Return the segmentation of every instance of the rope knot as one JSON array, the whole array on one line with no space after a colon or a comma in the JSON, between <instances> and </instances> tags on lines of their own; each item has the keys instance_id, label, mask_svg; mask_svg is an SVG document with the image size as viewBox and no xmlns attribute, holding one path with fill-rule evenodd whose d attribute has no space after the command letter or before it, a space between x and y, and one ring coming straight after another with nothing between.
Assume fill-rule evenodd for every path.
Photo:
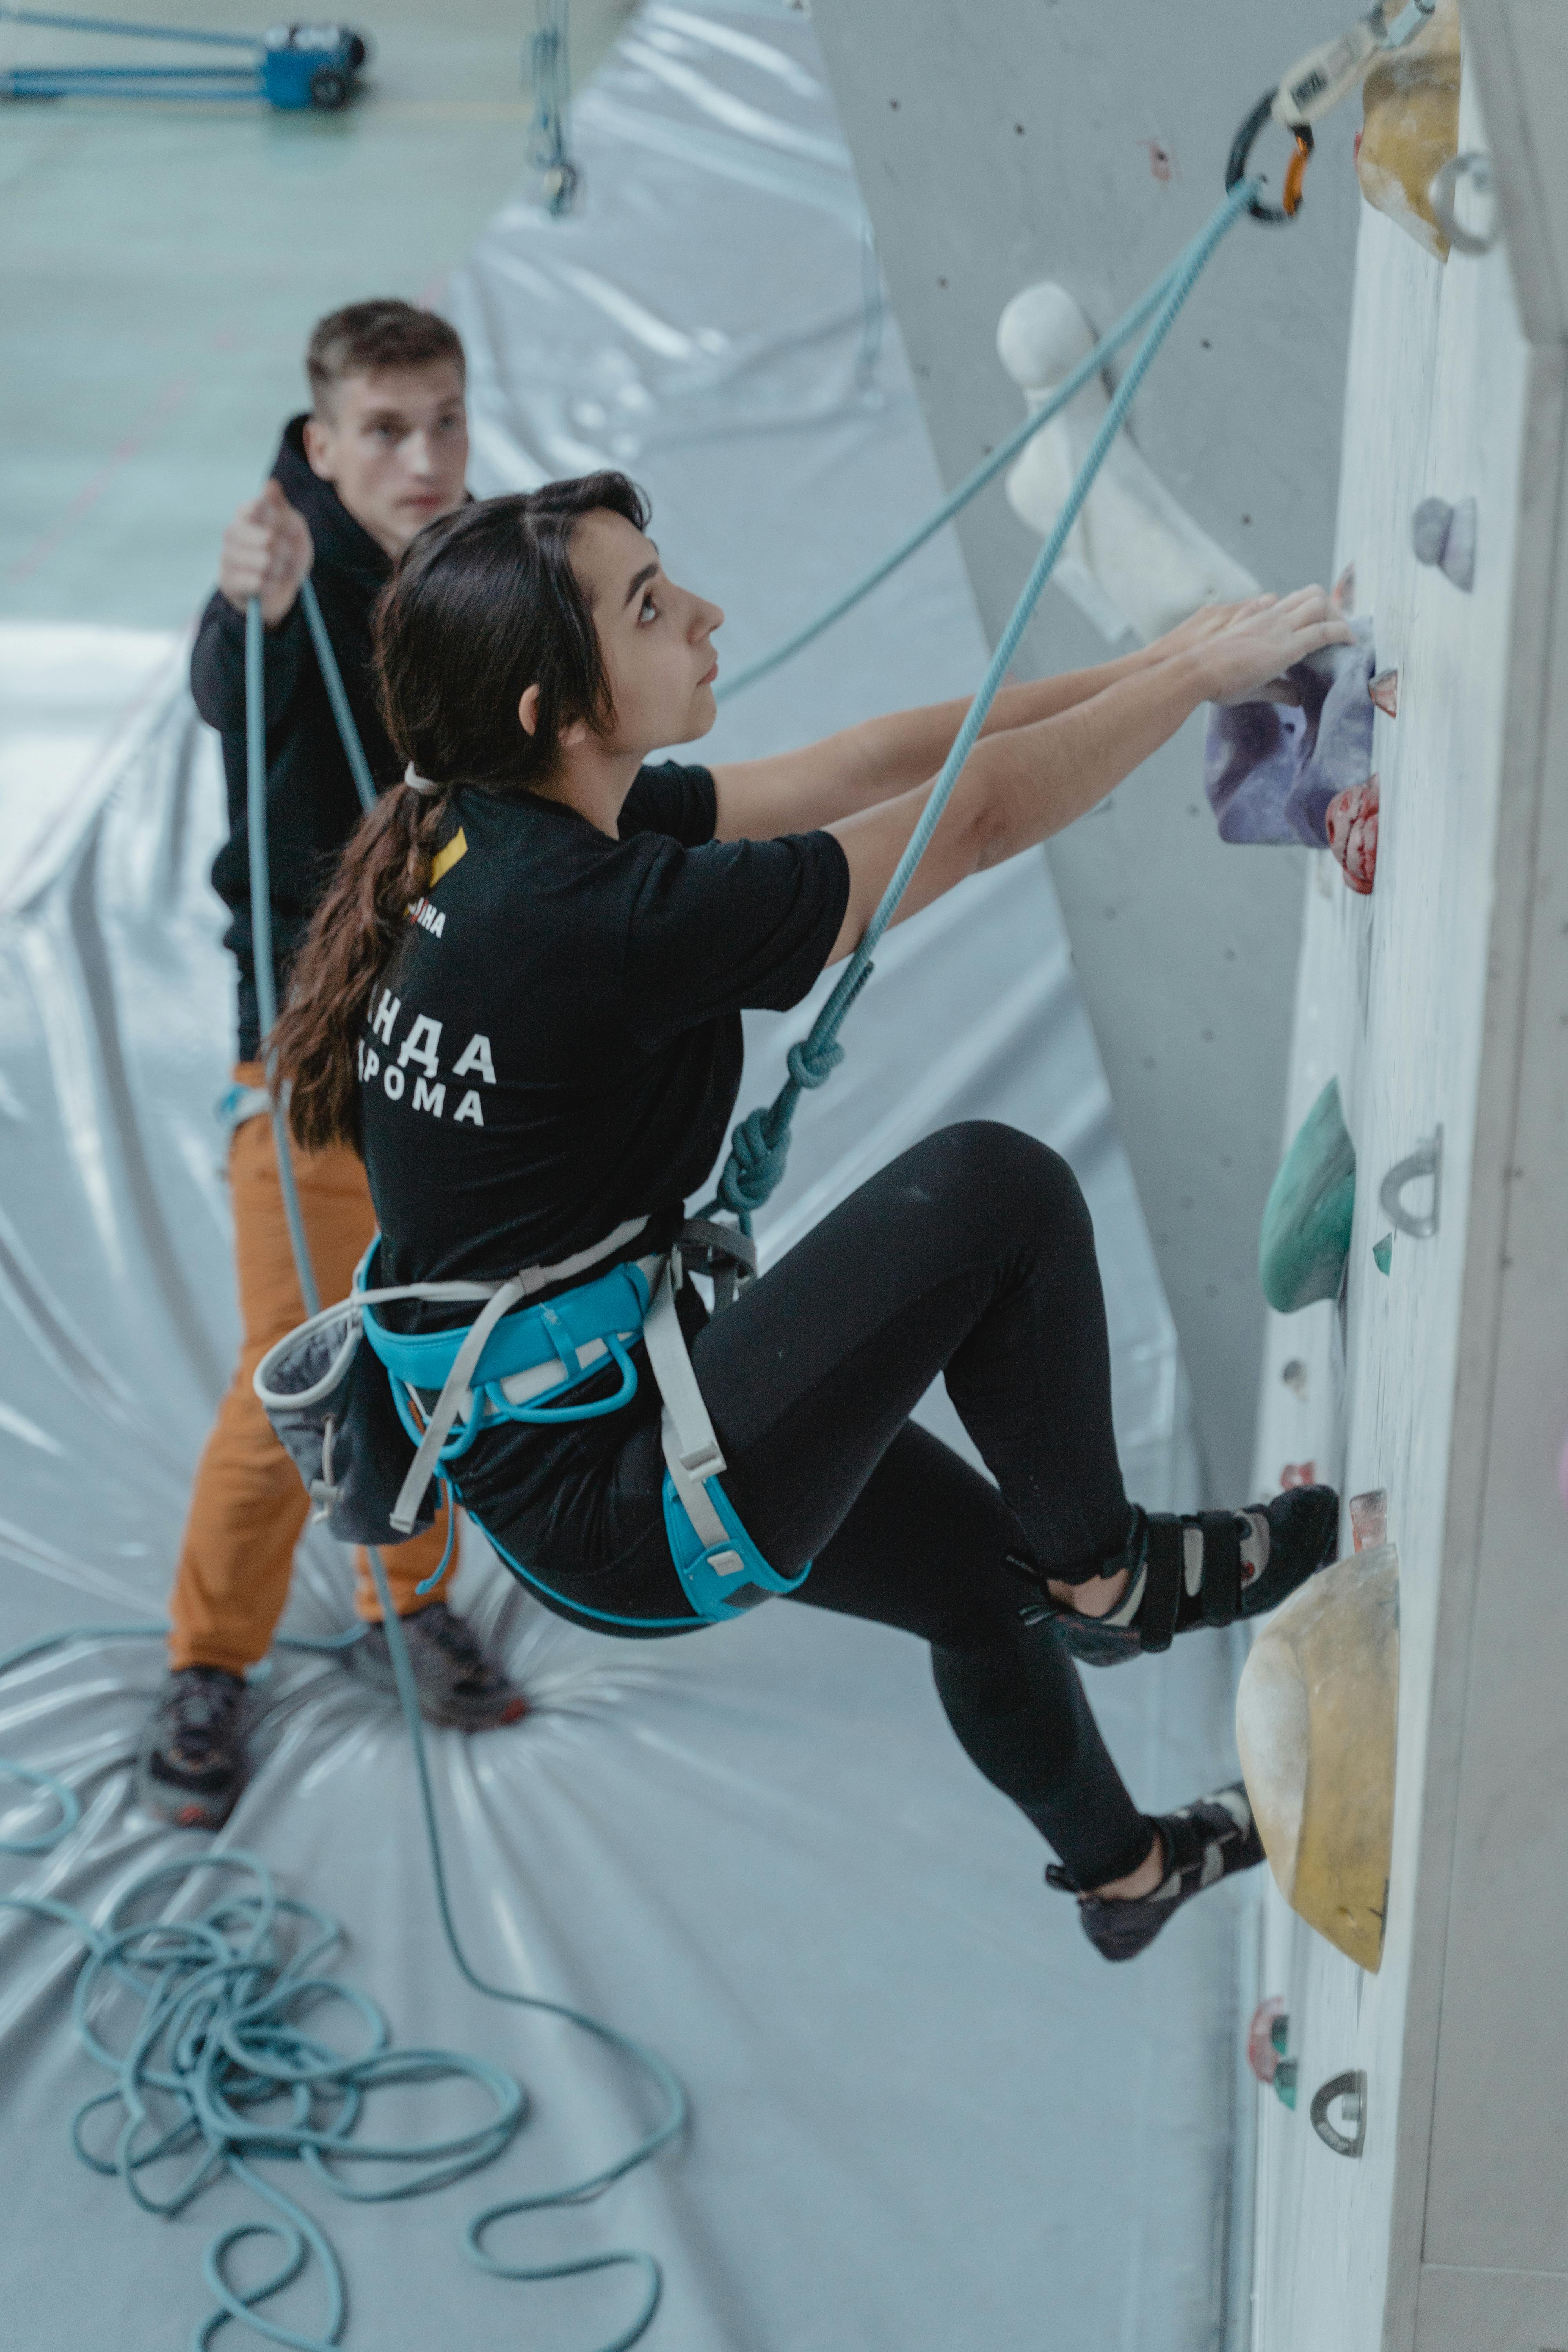
<instances>
[{"instance_id":1,"label":"rope knot","mask_svg":"<svg viewBox=\"0 0 1568 2352\"><path fill-rule=\"evenodd\" d=\"M770 1135L767 1108L750 1112L733 1129L729 1158L719 1181L718 1191L722 1204L736 1215L748 1214L764 1204L784 1177L788 1156L789 1134L787 1121L776 1140Z\"/></svg>"},{"instance_id":2,"label":"rope knot","mask_svg":"<svg viewBox=\"0 0 1568 2352\"><path fill-rule=\"evenodd\" d=\"M835 1040L828 1040L818 1045L814 1045L812 1038L808 1036L790 1047L786 1059L789 1076L801 1090L811 1090L820 1087L844 1060L846 1049Z\"/></svg>"}]
</instances>

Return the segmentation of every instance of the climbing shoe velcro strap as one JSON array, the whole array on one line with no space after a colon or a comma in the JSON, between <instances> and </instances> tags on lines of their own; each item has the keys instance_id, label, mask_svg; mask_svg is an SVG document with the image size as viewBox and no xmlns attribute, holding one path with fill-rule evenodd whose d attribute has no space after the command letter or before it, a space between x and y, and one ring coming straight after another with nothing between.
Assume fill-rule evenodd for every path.
<instances>
[{"instance_id":1,"label":"climbing shoe velcro strap","mask_svg":"<svg viewBox=\"0 0 1568 2352\"><path fill-rule=\"evenodd\" d=\"M1184 1555L1182 1525L1178 1519L1168 1514L1154 1514L1148 1519L1145 1588L1137 1620L1141 1646L1144 1653L1159 1653L1170 1648L1175 1629L1182 1586Z\"/></svg>"},{"instance_id":2,"label":"climbing shoe velcro strap","mask_svg":"<svg viewBox=\"0 0 1568 2352\"><path fill-rule=\"evenodd\" d=\"M1240 1540L1234 1512L1207 1511L1197 1515L1203 1540L1201 1594L1203 1620L1207 1626L1219 1628L1230 1625L1238 1614L1241 1569Z\"/></svg>"}]
</instances>

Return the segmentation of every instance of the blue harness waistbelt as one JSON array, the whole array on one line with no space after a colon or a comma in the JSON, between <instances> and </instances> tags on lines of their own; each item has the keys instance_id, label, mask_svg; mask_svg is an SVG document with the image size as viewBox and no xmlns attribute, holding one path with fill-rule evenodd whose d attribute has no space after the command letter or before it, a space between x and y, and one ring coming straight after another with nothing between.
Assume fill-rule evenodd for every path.
<instances>
[{"instance_id":1,"label":"blue harness waistbelt","mask_svg":"<svg viewBox=\"0 0 1568 2352\"><path fill-rule=\"evenodd\" d=\"M628 1350L642 1339L663 1401L663 1515L672 1561L689 1606L700 1621L718 1622L744 1614L769 1595L795 1591L810 1570L786 1579L771 1567L747 1532L719 1480L725 1464L691 1367L674 1298L682 1276L681 1239L710 1252L731 1243L719 1228L686 1227L668 1257L627 1261L539 1305L520 1305L531 1282L527 1275L500 1286L473 1324L411 1335L392 1330L373 1312L371 1275L378 1240L354 1276L363 1334L388 1373L397 1411L417 1450L392 1519L409 1526L432 1476L447 1477L484 1428L504 1421L550 1425L608 1416L632 1401L639 1381ZM579 1607L503 1552L515 1572L570 1611L611 1623L678 1630L689 1621L634 1619ZM620 1375L614 1394L585 1402L573 1401L574 1391L612 1364Z\"/></svg>"}]
</instances>

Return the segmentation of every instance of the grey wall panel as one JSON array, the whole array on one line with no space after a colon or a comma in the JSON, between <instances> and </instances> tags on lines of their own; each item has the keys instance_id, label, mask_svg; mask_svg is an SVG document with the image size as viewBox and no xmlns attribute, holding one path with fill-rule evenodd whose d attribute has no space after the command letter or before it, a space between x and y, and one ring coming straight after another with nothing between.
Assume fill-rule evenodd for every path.
<instances>
[{"instance_id":1,"label":"grey wall panel","mask_svg":"<svg viewBox=\"0 0 1568 2352\"><path fill-rule=\"evenodd\" d=\"M1121 313L1213 208L1234 129L1257 98L1306 47L1342 27L1342 0L1205 0L1197 7L1034 0L815 0L816 19L944 478L953 483L1019 418L1021 397L994 356L994 324L1009 296L1040 277L1064 281L1100 328ZM1278 1158L1302 889L1300 853L1223 847L1202 799L1200 719L1053 848L1053 866L1073 947L1192 1381L1213 1491L1234 1500L1248 1468L1263 1315L1255 1266L1258 1222ZM1216 259L1137 404L1133 430L1144 453L1200 523L1272 588L1325 576L1330 563L1357 195L1350 152L1360 108L1351 104L1322 127L1301 217L1284 231L1241 224ZM997 635L1038 544L993 488L960 527L984 625ZM1049 590L1020 657L1030 675L1103 657L1104 644L1061 593ZM1283 141L1259 150L1265 167L1283 168Z\"/></svg>"}]
</instances>

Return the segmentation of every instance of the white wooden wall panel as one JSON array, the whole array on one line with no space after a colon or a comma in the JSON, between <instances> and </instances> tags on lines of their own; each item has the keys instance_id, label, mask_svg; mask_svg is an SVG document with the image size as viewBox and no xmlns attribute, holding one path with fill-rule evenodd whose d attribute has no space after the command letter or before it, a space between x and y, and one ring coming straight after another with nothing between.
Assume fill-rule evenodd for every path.
<instances>
[{"instance_id":1,"label":"white wooden wall panel","mask_svg":"<svg viewBox=\"0 0 1568 2352\"><path fill-rule=\"evenodd\" d=\"M1568 1391L1568 1278L1562 1270L1568 1154L1568 814L1562 788L1568 717L1549 698L1560 620L1561 352L1526 343L1506 251L1438 266L1376 214L1363 222L1348 381L1338 560L1356 564L1358 608L1375 614L1378 661L1400 668L1399 718L1376 720L1383 828L1375 895L1354 900L1325 856L1310 887L1289 1098L1290 1127L1337 1075L1358 1157L1357 1211L1345 1302L1270 1322L1259 1444L1260 1479L1309 1456L1349 1495L1381 1486L1401 1558L1402 1665L1394 1854L1384 1964L1367 1978L1268 1897L1262 1987L1287 1995L1300 2075L1296 2114L1267 2099L1260 2137L1255 2318L1256 2352L1552 2352L1568 2341L1568 2042L1559 2021L1565 1906L1553 1865L1568 1781L1563 1665L1568 1652L1568 1546L1552 1474ZM1440 1123L1444 1132L1442 1223L1431 1242L1396 1236L1388 1276L1373 1267L1382 1176ZM1426 494L1478 499L1480 536L1473 595L1413 562L1408 517ZM1366 2145L1359 2162L1336 2157L1312 2136L1306 2110L1320 2082L1352 2067L1369 2077ZM1460 144L1488 143L1468 69Z\"/></svg>"}]
</instances>

